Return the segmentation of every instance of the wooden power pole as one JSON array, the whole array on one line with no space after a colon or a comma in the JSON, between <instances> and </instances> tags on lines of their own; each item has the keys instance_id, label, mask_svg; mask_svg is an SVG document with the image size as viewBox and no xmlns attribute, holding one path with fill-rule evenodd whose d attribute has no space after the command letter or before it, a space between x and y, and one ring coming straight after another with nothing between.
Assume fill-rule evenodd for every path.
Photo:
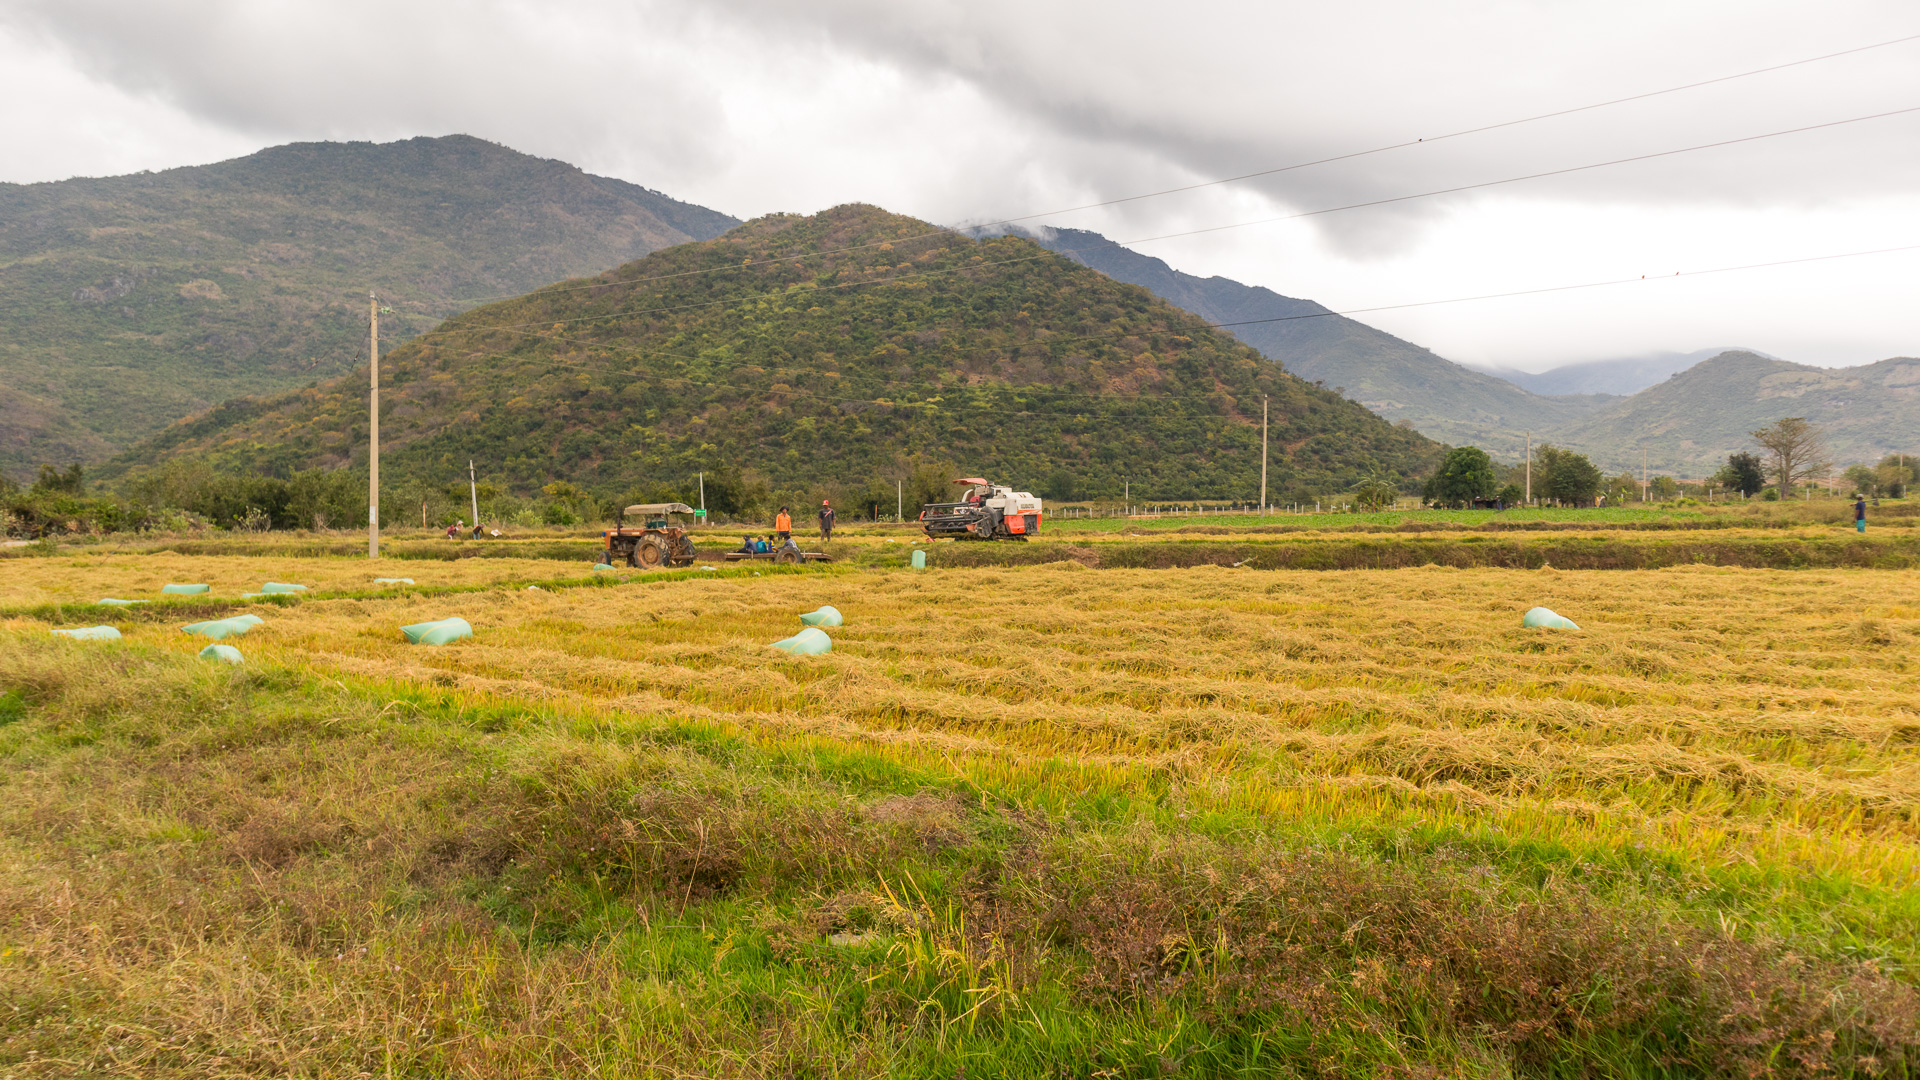
<instances>
[{"instance_id":1,"label":"wooden power pole","mask_svg":"<svg viewBox=\"0 0 1920 1080\"><path fill-rule=\"evenodd\" d=\"M370 413L369 474L369 559L379 558L379 458L380 436L379 432L378 327L378 297L370 291Z\"/></svg>"},{"instance_id":2,"label":"wooden power pole","mask_svg":"<svg viewBox=\"0 0 1920 1080\"><path fill-rule=\"evenodd\" d=\"M1526 436L1525 481L1525 494L1524 499L1527 505L1531 505L1531 438L1529 430Z\"/></svg>"},{"instance_id":3,"label":"wooden power pole","mask_svg":"<svg viewBox=\"0 0 1920 1080\"><path fill-rule=\"evenodd\" d=\"M1267 513L1268 447L1268 398L1263 396L1262 446L1261 483L1260 501L1262 516Z\"/></svg>"}]
</instances>

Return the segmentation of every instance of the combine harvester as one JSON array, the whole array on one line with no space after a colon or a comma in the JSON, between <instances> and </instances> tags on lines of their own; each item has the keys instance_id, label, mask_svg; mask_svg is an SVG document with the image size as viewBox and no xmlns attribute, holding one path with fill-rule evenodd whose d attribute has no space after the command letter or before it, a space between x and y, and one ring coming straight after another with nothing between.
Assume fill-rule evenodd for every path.
<instances>
[{"instance_id":1,"label":"combine harvester","mask_svg":"<svg viewBox=\"0 0 1920 1080\"><path fill-rule=\"evenodd\" d=\"M1022 492L975 477L956 479L953 483L971 485L958 502L926 504L919 517L926 535L934 539L1015 539L1023 541L1040 531L1043 515L1042 501L1031 493Z\"/></svg>"}]
</instances>

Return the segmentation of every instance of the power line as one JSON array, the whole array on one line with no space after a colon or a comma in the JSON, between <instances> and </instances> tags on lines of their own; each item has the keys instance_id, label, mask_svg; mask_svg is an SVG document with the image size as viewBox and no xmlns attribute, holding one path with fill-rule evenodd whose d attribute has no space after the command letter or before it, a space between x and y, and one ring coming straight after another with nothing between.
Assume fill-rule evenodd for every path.
<instances>
[{"instance_id":1,"label":"power line","mask_svg":"<svg viewBox=\"0 0 1920 1080\"><path fill-rule=\"evenodd\" d=\"M1353 210L1362 209L1564 175L1787 136L1920 112L1920 105L1878 113L1570 167L1392 197L1363 201L1296 213L1116 242L1128 246ZM588 322L705 307L730 306L772 296L789 297L801 286L791 285L781 289L692 304L633 309L560 320L533 320L519 323L445 328L416 335L413 341L428 337ZM928 277L1003 264L1045 259L1053 253L926 271L912 270L904 275L876 281L846 282L801 291L821 291L862 286L896 284L910 277ZM770 258L759 265L771 266L791 260ZM551 295L541 291L529 296Z\"/></svg>"},{"instance_id":2,"label":"power line","mask_svg":"<svg viewBox=\"0 0 1920 1080\"><path fill-rule=\"evenodd\" d=\"M1427 137L1418 137L1367 149L1130 196L1089 203L966 226L957 225L893 239L774 258L769 261L796 261L938 236L949 236L963 228L984 229L1222 185L1493 131L1710 86L1920 40L1920 33L1788 62L1570 108L1556 110ZM549 291L570 291L715 273L742 267L729 265L676 273L598 282ZM451 303L472 303L511 298L526 294L500 294L492 296L452 299Z\"/></svg>"},{"instance_id":3,"label":"power line","mask_svg":"<svg viewBox=\"0 0 1920 1080\"><path fill-rule=\"evenodd\" d=\"M1126 246L1322 215L1341 211L1374 207L1552 177L1672 156L1679 154L1724 147L1920 112L1919 105L1879 113L1669 150L1637 155L1595 163L1540 172L1498 180L1457 186L1413 194L1366 201L1328 208L1118 242Z\"/></svg>"}]
</instances>

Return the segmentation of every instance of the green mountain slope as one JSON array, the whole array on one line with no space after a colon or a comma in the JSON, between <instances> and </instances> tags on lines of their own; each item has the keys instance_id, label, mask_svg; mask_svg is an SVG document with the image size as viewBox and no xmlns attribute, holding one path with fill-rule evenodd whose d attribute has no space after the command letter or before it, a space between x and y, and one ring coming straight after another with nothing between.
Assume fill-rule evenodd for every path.
<instances>
[{"instance_id":1,"label":"green mountain slope","mask_svg":"<svg viewBox=\"0 0 1920 1080\"><path fill-rule=\"evenodd\" d=\"M396 313L383 328L383 345L397 343L484 298L518 294L562 278L600 271L663 247L717 235L738 223L725 215L464 135L389 143L313 143L282 146L228 162L148 174L0 187L0 469L17 475L40 463L100 459L188 414L237 395L276 392L365 365L367 292L376 289Z\"/></svg>"},{"instance_id":2,"label":"green mountain slope","mask_svg":"<svg viewBox=\"0 0 1920 1080\"><path fill-rule=\"evenodd\" d=\"M1526 435L1569 426L1614 400L1606 395L1550 397L1532 393L1506 380L1462 366L1380 330L1339 315L1313 301L1297 299L1221 277L1202 278L1174 270L1163 261L1128 249L1094 232L1058 228L1034 236L1035 241L1119 280L1146 287L1159 297L1215 323L1242 323L1229 331L1304 379L1324 382L1390 420L1411 422L1421 433L1450 444L1473 444L1509 460L1523 455Z\"/></svg>"},{"instance_id":3,"label":"green mountain slope","mask_svg":"<svg viewBox=\"0 0 1920 1080\"><path fill-rule=\"evenodd\" d=\"M1017 237L976 241L870 207L848 206L808 217L773 216L753 221L716 240L671 248L587 281L566 283L470 312L394 351L383 367L382 476L433 485L464 478L468 458L521 491L561 478L603 490L690 481L696 471L756 470L781 488L890 482L913 454L1049 492L1118 496L1129 482L1135 497L1258 497L1261 396L1272 398L1272 498L1343 488L1370 468L1417 475L1436 460L1436 444L1294 376L1188 313ZM272 399L234 402L175 427L120 461L121 469L182 455L278 471L364 467L365 372Z\"/></svg>"},{"instance_id":4,"label":"green mountain slope","mask_svg":"<svg viewBox=\"0 0 1920 1080\"><path fill-rule=\"evenodd\" d=\"M1804 416L1824 430L1835 463L1876 462L1887 453L1920 451L1920 358L1895 358L1853 368L1819 369L1736 350L1716 356L1613 405L1561 434L1566 444L1586 451L1606 469L1639 468L1642 445L1652 471L1690 477L1710 475L1734 452L1753 448L1748 433L1784 416Z\"/></svg>"}]
</instances>

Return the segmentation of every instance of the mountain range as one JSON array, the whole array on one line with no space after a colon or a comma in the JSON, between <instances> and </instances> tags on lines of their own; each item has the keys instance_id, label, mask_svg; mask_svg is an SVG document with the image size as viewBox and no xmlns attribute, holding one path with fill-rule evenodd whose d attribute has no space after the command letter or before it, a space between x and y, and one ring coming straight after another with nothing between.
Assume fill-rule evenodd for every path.
<instances>
[{"instance_id":1,"label":"mountain range","mask_svg":"<svg viewBox=\"0 0 1920 1080\"><path fill-rule=\"evenodd\" d=\"M717 236L739 222L726 215L465 135L378 144L325 142L284 145L218 164L100 179L0 186L0 470L18 477L41 462L98 461L187 415L240 395L272 393L366 366L368 291L393 310L382 322L382 345L392 346L483 299L519 295L562 278L593 273L670 245Z\"/></svg>"},{"instance_id":2,"label":"mountain range","mask_svg":"<svg viewBox=\"0 0 1920 1080\"><path fill-rule=\"evenodd\" d=\"M1896 358L1854 368L1826 369L1792 363L1748 350L1680 353L1572 365L1536 374L1477 371L1308 301L1224 278L1192 276L1089 231L1059 229L1034 231L1034 241L1122 281L1140 285L1240 337L1302 378L1329 385L1379 414L1451 445L1474 444L1505 461L1519 460L1530 437L1584 452L1607 471L1638 469L1644 461L1654 471L1695 478L1712 474L1731 453L1754 448L1749 433L1787 415L1804 416L1826 431L1829 452L1837 464L1877 460L1889 453L1920 451L1920 359ZM1625 395L1590 391L1628 386L1636 391ZM1582 391L1554 394L1534 391L1551 389Z\"/></svg>"},{"instance_id":3,"label":"mountain range","mask_svg":"<svg viewBox=\"0 0 1920 1080\"><path fill-rule=\"evenodd\" d=\"M1368 473L1415 478L1438 462L1438 444L1293 375L1194 315L1016 236L976 240L869 206L849 205L811 216L773 215L743 224L715 240L679 245L594 277L566 282L465 313L397 348L382 361L382 473L397 485L443 486L476 458L496 480L523 491L561 479L607 492L751 469L785 492L885 483L926 461L1008 479L1054 496L1257 498L1263 401L1272 427L1269 497L1278 502L1346 488ZM174 458L277 473L365 465L365 370L278 396L236 401L181 423L115 462L114 471L134 472Z\"/></svg>"},{"instance_id":4,"label":"mountain range","mask_svg":"<svg viewBox=\"0 0 1920 1080\"><path fill-rule=\"evenodd\" d=\"M1704 349L1687 352L1661 351L1640 356L1603 359L1572 363L1537 372L1506 368L1481 368L1487 372L1537 394L1548 395L1594 394L1628 396L1636 393L1710 358L1729 352L1743 352L1778 359L1758 350L1735 346Z\"/></svg>"}]
</instances>

